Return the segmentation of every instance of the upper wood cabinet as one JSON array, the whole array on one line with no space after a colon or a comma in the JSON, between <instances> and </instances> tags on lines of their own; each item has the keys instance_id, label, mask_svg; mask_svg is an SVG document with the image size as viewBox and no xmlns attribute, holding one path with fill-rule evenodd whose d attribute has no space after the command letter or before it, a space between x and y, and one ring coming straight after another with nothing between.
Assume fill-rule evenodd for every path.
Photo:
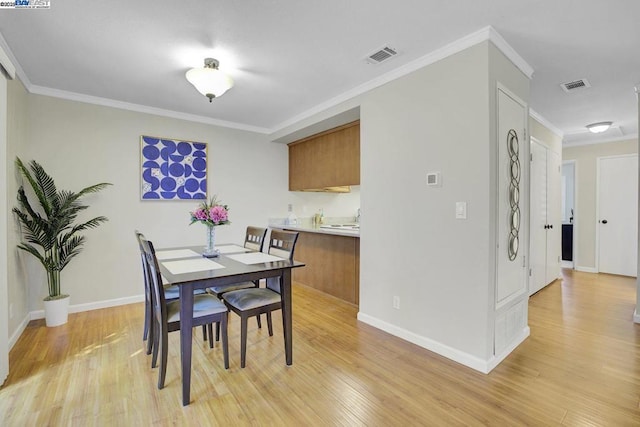
<instances>
[{"instance_id":1,"label":"upper wood cabinet","mask_svg":"<svg viewBox=\"0 0 640 427\"><path fill-rule=\"evenodd\" d=\"M360 185L360 131L359 120L289 144L289 191L330 191L334 187Z\"/></svg>"}]
</instances>

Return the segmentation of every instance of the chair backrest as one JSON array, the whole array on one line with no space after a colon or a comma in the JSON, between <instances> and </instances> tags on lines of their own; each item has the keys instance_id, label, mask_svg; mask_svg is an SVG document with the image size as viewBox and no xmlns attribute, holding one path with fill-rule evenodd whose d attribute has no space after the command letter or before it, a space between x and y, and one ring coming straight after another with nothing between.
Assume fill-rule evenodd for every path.
<instances>
[{"instance_id":1,"label":"chair backrest","mask_svg":"<svg viewBox=\"0 0 640 427\"><path fill-rule=\"evenodd\" d=\"M262 251L265 237L267 230L266 228L257 227L253 226L248 226L246 232L245 240L244 245L245 248L257 251Z\"/></svg>"},{"instance_id":2,"label":"chair backrest","mask_svg":"<svg viewBox=\"0 0 640 427\"><path fill-rule=\"evenodd\" d=\"M152 242L147 240L143 237L141 237L141 246L143 249L147 266L148 276L150 285L152 292L152 300L154 308L154 312L162 324L166 324L167 315L164 289L162 283L162 279L154 247Z\"/></svg>"},{"instance_id":3,"label":"chair backrest","mask_svg":"<svg viewBox=\"0 0 640 427\"><path fill-rule=\"evenodd\" d=\"M142 241L146 239L142 233L135 229L136 240L137 239L139 246L141 261L143 272L143 276L145 292L145 296L150 303L152 296L152 292L150 283L149 270L143 246Z\"/></svg>"},{"instance_id":4,"label":"chair backrest","mask_svg":"<svg viewBox=\"0 0 640 427\"><path fill-rule=\"evenodd\" d=\"M297 232L278 230L272 230L271 232L268 251L269 254L293 261L294 251L299 233ZM280 293L280 283L281 277L276 277L272 278L267 278L266 283L266 287L276 292Z\"/></svg>"}]
</instances>

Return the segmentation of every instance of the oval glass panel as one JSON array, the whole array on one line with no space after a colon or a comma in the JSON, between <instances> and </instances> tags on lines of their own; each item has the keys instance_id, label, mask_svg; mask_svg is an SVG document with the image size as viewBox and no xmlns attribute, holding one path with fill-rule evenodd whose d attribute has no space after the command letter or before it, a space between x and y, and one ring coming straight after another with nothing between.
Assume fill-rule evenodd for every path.
<instances>
[{"instance_id":1,"label":"oval glass panel","mask_svg":"<svg viewBox=\"0 0 640 427\"><path fill-rule=\"evenodd\" d=\"M513 260L517 254L519 247L519 241L518 236L511 236L511 238L509 244L509 251L510 259Z\"/></svg>"},{"instance_id":2,"label":"oval glass panel","mask_svg":"<svg viewBox=\"0 0 640 427\"><path fill-rule=\"evenodd\" d=\"M511 178L517 180L519 179L520 169L520 167L519 162L513 162L511 165Z\"/></svg>"},{"instance_id":3,"label":"oval glass panel","mask_svg":"<svg viewBox=\"0 0 640 427\"><path fill-rule=\"evenodd\" d=\"M513 136L510 140L510 146L511 154L516 155L520 154L519 153L519 144L517 136Z\"/></svg>"},{"instance_id":4,"label":"oval glass panel","mask_svg":"<svg viewBox=\"0 0 640 427\"><path fill-rule=\"evenodd\" d=\"M510 201L512 205L517 205L519 202L519 190L517 186L513 185L511 185L510 192Z\"/></svg>"},{"instance_id":5,"label":"oval glass panel","mask_svg":"<svg viewBox=\"0 0 640 427\"><path fill-rule=\"evenodd\" d=\"M519 210L515 209L517 210L512 211L511 216L511 225L512 229L519 230L520 220Z\"/></svg>"}]
</instances>

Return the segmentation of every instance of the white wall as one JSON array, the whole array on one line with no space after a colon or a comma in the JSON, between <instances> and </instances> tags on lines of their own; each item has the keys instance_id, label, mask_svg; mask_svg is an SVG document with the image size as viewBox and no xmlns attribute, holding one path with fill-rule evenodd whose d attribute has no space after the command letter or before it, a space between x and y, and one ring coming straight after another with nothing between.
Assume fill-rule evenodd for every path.
<instances>
[{"instance_id":1,"label":"white wall","mask_svg":"<svg viewBox=\"0 0 640 427\"><path fill-rule=\"evenodd\" d=\"M413 334L428 345L445 346L485 360L490 350L487 340L490 210L490 187L488 54L486 41L372 91L365 96L361 108L361 201L363 211L361 241L360 317L369 321L385 323L400 334ZM431 188L425 185L426 172L440 171L443 187ZM467 201L468 217L467 221L455 220L455 201ZM393 295L401 297L400 311L392 308Z\"/></svg>"},{"instance_id":2,"label":"white wall","mask_svg":"<svg viewBox=\"0 0 640 427\"><path fill-rule=\"evenodd\" d=\"M16 196L19 185L15 173L14 161L17 155L22 157L22 150L27 146L29 116L28 111L28 100L27 93L22 84L17 78L8 83L8 92L7 101L9 106L7 121L7 139L8 143L6 165L6 188L8 196L8 204L7 208L8 216L7 255L8 291L8 298L12 311L9 321L10 341L12 346L29 319L28 287L25 283L24 265L16 247L20 239L19 232L14 216L10 213L12 207L16 205Z\"/></svg>"},{"instance_id":3,"label":"white wall","mask_svg":"<svg viewBox=\"0 0 640 427\"><path fill-rule=\"evenodd\" d=\"M638 153L638 139L623 141L567 147L562 150L563 160L574 160L576 168L576 200L574 234L574 261L575 269L590 272L596 272L595 260L596 256L596 230L597 222L596 213L597 197L596 193L597 183L597 158L600 157L634 153Z\"/></svg>"},{"instance_id":4,"label":"white wall","mask_svg":"<svg viewBox=\"0 0 640 427\"><path fill-rule=\"evenodd\" d=\"M8 287L7 254L8 247L7 236L8 215L7 210L7 191L6 186L0 186L0 387L3 383L8 374L9 352L9 318ZM7 165L7 80L0 66L0 165ZM4 168L3 176L3 180L7 180L7 168ZM3 54L5 53L0 49Z\"/></svg>"},{"instance_id":5,"label":"white wall","mask_svg":"<svg viewBox=\"0 0 640 427\"><path fill-rule=\"evenodd\" d=\"M207 142L208 146L208 189L229 205L232 224L218 229L217 241L242 242L246 225L266 225L269 217L286 216L286 205L290 198L287 188L287 146L270 143L264 135L178 120L36 95L28 95L29 132L26 146L19 149L24 162L36 158L54 178L59 188L74 190L103 181L114 183L113 187L85 199L91 206L86 216L105 215L110 221L97 229L88 231L85 249L62 273L62 291L71 295L71 304L84 309L100 302L113 300L128 301L142 295L138 253L133 234L134 229L141 229L158 247L189 244L202 245L205 240L205 228L197 224L189 226L189 212L198 204L191 201L140 201L140 134ZM47 288L38 266L28 255L28 311L40 310ZM21 253L19 258L24 259L27 254Z\"/></svg>"}]
</instances>

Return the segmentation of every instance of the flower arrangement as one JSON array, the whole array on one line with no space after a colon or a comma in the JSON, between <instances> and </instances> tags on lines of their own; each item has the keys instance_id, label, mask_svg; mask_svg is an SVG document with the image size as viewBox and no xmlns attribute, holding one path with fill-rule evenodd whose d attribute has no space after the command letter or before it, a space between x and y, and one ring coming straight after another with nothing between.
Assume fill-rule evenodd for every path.
<instances>
[{"instance_id":1,"label":"flower arrangement","mask_svg":"<svg viewBox=\"0 0 640 427\"><path fill-rule=\"evenodd\" d=\"M201 203L195 211L190 212L191 220L190 225L197 222L210 226L216 226L228 224L230 223L228 216L228 206L217 201L215 194L207 203L207 201Z\"/></svg>"}]
</instances>

